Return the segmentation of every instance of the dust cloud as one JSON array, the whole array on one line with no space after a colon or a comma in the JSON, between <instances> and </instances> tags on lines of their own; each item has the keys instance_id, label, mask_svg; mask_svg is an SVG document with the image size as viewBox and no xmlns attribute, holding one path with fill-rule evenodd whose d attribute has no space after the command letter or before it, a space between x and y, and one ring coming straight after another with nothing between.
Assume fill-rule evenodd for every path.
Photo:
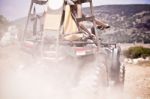
<instances>
[{"instance_id":1,"label":"dust cloud","mask_svg":"<svg viewBox=\"0 0 150 99\"><path fill-rule=\"evenodd\" d=\"M39 59L36 60L32 59L32 57L28 55L24 55L25 53L15 51L14 54L10 49L9 51L10 47L9 46L8 50L2 50L4 51L0 54L3 54L1 62L1 69L2 67L3 71L1 71L0 80L1 78L1 89L0 87L1 93L1 99L48 99L48 98L59 99L64 97L64 99L68 96L69 91L72 85L73 79L73 77L76 71L76 67L72 64L68 62L67 63L72 65L67 65L60 61L58 62L45 62ZM17 50L19 49L14 49Z\"/></svg>"},{"instance_id":2,"label":"dust cloud","mask_svg":"<svg viewBox=\"0 0 150 99\"><path fill-rule=\"evenodd\" d=\"M54 99L91 99L95 98L104 99L123 99L121 98L116 98L116 95L119 93L115 94L113 89L113 91L109 90L105 87L98 84L102 81L97 81L98 78L101 73L98 72L99 68L98 66L94 66L95 64L95 56L91 56L83 58L72 58L68 56L65 56L61 59L56 61L48 60L44 60L39 57L35 57L21 50L19 46L17 45L12 45L12 46L0 48L0 99ZM114 95L115 98L113 98ZM90 62L92 61L93 63ZM97 90L99 91L94 91Z\"/></svg>"}]
</instances>

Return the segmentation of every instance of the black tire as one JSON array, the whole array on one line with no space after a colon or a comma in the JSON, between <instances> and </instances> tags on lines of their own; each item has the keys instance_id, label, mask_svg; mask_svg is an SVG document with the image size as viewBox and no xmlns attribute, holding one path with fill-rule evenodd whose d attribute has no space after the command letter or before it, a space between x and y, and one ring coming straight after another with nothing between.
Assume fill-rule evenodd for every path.
<instances>
[{"instance_id":1,"label":"black tire","mask_svg":"<svg viewBox=\"0 0 150 99\"><path fill-rule=\"evenodd\" d=\"M120 76L119 78L120 72L120 59L119 61L120 57L120 53L119 48L115 48L112 50L111 61L110 74L110 78L116 85L119 81L119 80Z\"/></svg>"},{"instance_id":2,"label":"black tire","mask_svg":"<svg viewBox=\"0 0 150 99\"><path fill-rule=\"evenodd\" d=\"M119 80L119 86L123 88L124 87L125 75L125 67L123 63L120 67L120 71Z\"/></svg>"},{"instance_id":3,"label":"black tire","mask_svg":"<svg viewBox=\"0 0 150 99\"><path fill-rule=\"evenodd\" d=\"M106 71L107 75L106 75L108 79L107 78L107 82L106 91L105 92L109 95L112 95L112 92L113 94L112 98L115 99L121 99L123 94L121 93L123 93L124 81L125 73L125 69L124 65L122 65L120 61L120 57L121 53L120 55L121 50L120 47L116 47L110 46L112 47L106 47L105 50L105 54L106 58L105 56L106 63L105 61L106 65ZM110 97L108 95L108 97L109 99ZM105 96L107 97L107 95ZM104 99L106 99L105 97Z\"/></svg>"},{"instance_id":4,"label":"black tire","mask_svg":"<svg viewBox=\"0 0 150 99\"><path fill-rule=\"evenodd\" d=\"M119 86L123 87L124 83L125 73L125 68L123 64L121 64L120 59L120 54L121 50L120 47L116 47L112 49L110 49L112 50L108 52L110 53L107 53L109 57L108 61L107 62L108 66L107 64L108 69L108 73L109 77L108 76L109 80L109 84L113 85L114 86Z\"/></svg>"},{"instance_id":5,"label":"black tire","mask_svg":"<svg viewBox=\"0 0 150 99\"><path fill-rule=\"evenodd\" d=\"M78 73L78 78L77 83L75 87L75 90L73 91L74 97L78 96L80 96L76 98L76 99L80 97L84 98L93 99L100 96L100 97L105 97L106 90L106 86L108 85L106 65L104 63L105 58L103 54L101 55L99 56L101 57L91 56L87 56L83 58L82 59L82 60L80 58L81 64L80 68L81 66L80 71L79 69L80 73ZM96 62L96 58L100 59L100 61ZM83 64L84 62L84 66ZM102 98L104 99L106 98Z\"/></svg>"}]
</instances>

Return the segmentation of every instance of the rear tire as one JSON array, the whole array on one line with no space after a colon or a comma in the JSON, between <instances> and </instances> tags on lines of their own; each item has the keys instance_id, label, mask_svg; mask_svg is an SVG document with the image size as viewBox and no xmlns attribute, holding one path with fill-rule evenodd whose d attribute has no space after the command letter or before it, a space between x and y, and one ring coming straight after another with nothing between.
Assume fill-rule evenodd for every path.
<instances>
[{"instance_id":1,"label":"rear tire","mask_svg":"<svg viewBox=\"0 0 150 99\"><path fill-rule=\"evenodd\" d=\"M109 56L109 60L106 62L109 63L108 66L108 72L109 78L108 76L109 80L109 86L114 86L123 88L124 84L125 72L125 68L123 64L121 64L120 59L120 54L121 50L120 47L116 47L112 49L111 52L107 53L111 55L107 55Z\"/></svg>"}]
</instances>

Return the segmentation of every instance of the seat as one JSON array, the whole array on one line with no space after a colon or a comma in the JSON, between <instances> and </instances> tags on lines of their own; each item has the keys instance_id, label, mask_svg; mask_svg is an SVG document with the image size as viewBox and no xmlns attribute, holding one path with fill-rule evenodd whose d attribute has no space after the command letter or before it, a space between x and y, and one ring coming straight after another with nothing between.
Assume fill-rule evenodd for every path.
<instances>
[{"instance_id":1,"label":"seat","mask_svg":"<svg viewBox=\"0 0 150 99\"><path fill-rule=\"evenodd\" d=\"M95 40L98 36L96 29L97 28L102 30L106 28L109 28L109 25L95 18L93 10L92 0L72 0L72 2L73 2L73 4L69 2L70 1L71 1L71 0L70 0L68 2L69 3L65 3L64 10L65 8L64 14L65 12L64 16L63 29L64 39L67 40L71 41L80 40L84 38L84 39L88 38L87 39L91 38L89 39ZM82 6L83 3L89 3L90 7L90 13L91 11L90 15L84 15L82 9L83 9ZM92 26L90 28L86 27L87 26L83 23L87 22L88 25L88 22L92 23ZM98 38L97 39L98 41Z\"/></svg>"},{"instance_id":2,"label":"seat","mask_svg":"<svg viewBox=\"0 0 150 99\"><path fill-rule=\"evenodd\" d=\"M57 1L53 0L54 1L50 0L48 2L48 6L47 10L44 15L43 22L43 30L41 44L41 56L45 59L55 60L57 58L58 54L57 49L58 51L58 41L60 26L62 14L63 8L63 2L58 2L61 3L60 6L61 7L56 7L56 9L54 5L50 5L53 4ZM58 1L60 0L56 0Z\"/></svg>"},{"instance_id":3,"label":"seat","mask_svg":"<svg viewBox=\"0 0 150 99\"><path fill-rule=\"evenodd\" d=\"M44 20L44 25L43 29L46 30L58 30L60 25L61 18L61 14L55 14L47 13L43 16L45 17Z\"/></svg>"},{"instance_id":4,"label":"seat","mask_svg":"<svg viewBox=\"0 0 150 99\"><path fill-rule=\"evenodd\" d=\"M91 37L92 33L91 32L93 31L90 31L85 27L84 26L84 25L80 23L83 21L89 21L89 19L92 20L94 19L93 15L92 17L86 17L81 15L83 15L82 10L82 6L81 8L82 3L86 2L90 2L91 5L91 0L89 0L83 1L79 3L80 0L77 1L76 2L75 0L74 5L69 5L69 3L65 3L64 8L65 9L64 12L64 17L62 25L63 31L63 39L66 40L70 41L83 40L83 38L89 38L90 35Z\"/></svg>"},{"instance_id":5,"label":"seat","mask_svg":"<svg viewBox=\"0 0 150 99\"><path fill-rule=\"evenodd\" d=\"M83 38L84 34L83 32L79 32L78 26L77 25L75 21L72 16L71 10L69 5L66 5L65 8L65 15L63 27L64 37L63 35L64 40L72 41L81 40Z\"/></svg>"}]
</instances>

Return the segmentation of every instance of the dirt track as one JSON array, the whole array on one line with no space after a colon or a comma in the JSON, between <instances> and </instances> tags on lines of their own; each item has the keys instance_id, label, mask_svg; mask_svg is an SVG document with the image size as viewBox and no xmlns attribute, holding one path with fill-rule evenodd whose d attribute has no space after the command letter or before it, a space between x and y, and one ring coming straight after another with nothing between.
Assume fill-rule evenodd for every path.
<instances>
[{"instance_id":1,"label":"dirt track","mask_svg":"<svg viewBox=\"0 0 150 99\"><path fill-rule=\"evenodd\" d=\"M33 85L32 87L30 86L29 88L31 92L30 94L32 98L33 99L43 99L43 97L41 98L42 97L38 94L41 94L46 97L44 99L52 95L54 98L52 99L61 99L61 96L56 96L56 95L55 91L60 92L58 90L66 89L66 90L71 87L71 82L65 83L65 81L69 80L73 82L74 81L72 78L74 75L72 71L70 70L74 70L76 72L76 68L73 68L69 66L65 66L65 68L61 67L63 71L69 71L67 70L71 71L65 74L66 75L71 75L66 77L69 77L67 78L59 78L59 82L58 83L58 79L49 80L54 77L53 76L52 74L60 74L56 76L61 75L62 71L58 70L55 67L51 66L52 64L48 66L43 65L43 64L39 66L31 66L30 64L34 64L34 60L31 55L28 54L22 51L18 46L14 45L15 46L11 46L0 48L0 87L2 87L0 91L0 99L10 99L10 97L4 98L2 97L3 91L7 91L5 89L9 88L7 85L6 87L3 85L8 84L8 83L13 85L13 88L17 87L18 88L26 89L26 88L22 86L27 85ZM125 95L124 99L150 99L150 67L143 67L136 65L127 64L126 67L125 87ZM68 95L67 90L66 93L61 93L59 94ZM15 82L18 82L19 80L21 84L19 85ZM49 83L54 83L50 87ZM15 99L20 99L17 95ZM36 94L37 98L31 95L35 95ZM18 93L20 94L20 96L25 94ZM54 71L49 72L49 70L53 70ZM40 79L36 78L40 76ZM62 87L63 85L63 88L59 88L60 86ZM29 91L27 90L23 90L24 93L24 91ZM54 85L56 86L58 87L54 87ZM36 90L40 89L40 91ZM22 99L26 99L25 97ZM45 91L45 92L42 91L46 90ZM38 91L36 92L34 92L34 91ZM41 63L36 63L39 64ZM22 72L25 71L27 72ZM21 79L24 78L26 79ZM5 80L7 81L2 81ZM21 82L24 81L26 82ZM17 85L14 84L16 83ZM38 86L41 85L43 86ZM51 94L49 93L52 92Z\"/></svg>"},{"instance_id":2,"label":"dirt track","mask_svg":"<svg viewBox=\"0 0 150 99\"><path fill-rule=\"evenodd\" d=\"M150 67L143 67L141 66L128 64L126 67L126 73L125 88L125 92L131 97L135 97L130 99L150 99Z\"/></svg>"}]
</instances>

